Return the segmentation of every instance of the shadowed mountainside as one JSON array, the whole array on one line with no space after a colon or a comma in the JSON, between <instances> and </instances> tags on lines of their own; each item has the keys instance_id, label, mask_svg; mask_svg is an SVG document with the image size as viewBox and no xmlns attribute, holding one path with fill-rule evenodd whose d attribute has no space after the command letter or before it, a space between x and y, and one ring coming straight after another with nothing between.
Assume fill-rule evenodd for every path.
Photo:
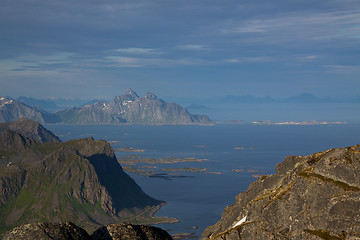
<instances>
[{"instance_id":1,"label":"shadowed mountainside","mask_svg":"<svg viewBox=\"0 0 360 240\"><path fill-rule=\"evenodd\" d=\"M5 130L0 136L0 231L3 232L17 225L41 221L71 221L86 229L93 229L101 225L113 223L122 219L155 207L163 202L154 199L145 194L132 178L125 173L115 157L114 151L108 143L100 140L96 141L92 138L73 140L62 143L57 141L44 143L38 143L39 135L27 137L18 132L11 130Z\"/></svg>"}]
</instances>

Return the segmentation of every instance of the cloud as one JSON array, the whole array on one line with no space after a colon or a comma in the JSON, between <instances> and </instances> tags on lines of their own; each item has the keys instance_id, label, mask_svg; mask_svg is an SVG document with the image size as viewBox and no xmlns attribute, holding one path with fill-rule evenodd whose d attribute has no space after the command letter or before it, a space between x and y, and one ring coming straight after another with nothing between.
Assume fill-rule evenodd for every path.
<instances>
[{"instance_id":1,"label":"cloud","mask_svg":"<svg viewBox=\"0 0 360 240\"><path fill-rule=\"evenodd\" d=\"M140 54L144 55L143 54L147 55L152 54L161 54L156 49L150 48L138 48L135 47L131 48L125 48L115 49L116 52L128 54L136 54L136 55Z\"/></svg>"},{"instance_id":2,"label":"cloud","mask_svg":"<svg viewBox=\"0 0 360 240\"><path fill-rule=\"evenodd\" d=\"M179 66L193 66L206 65L211 64L210 62L202 59L190 58L150 58L134 57L130 58L121 56L105 56L104 59L104 67L113 68L131 68L160 67L164 68L168 67Z\"/></svg>"},{"instance_id":3,"label":"cloud","mask_svg":"<svg viewBox=\"0 0 360 240\"><path fill-rule=\"evenodd\" d=\"M275 60L267 56L262 56L260 57L250 57L236 58L226 59L225 62L232 63L247 63L264 62L273 61Z\"/></svg>"},{"instance_id":4,"label":"cloud","mask_svg":"<svg viewBox=\"0 0 360 240\"><path fill-rule=\"evenodd\" d=\"M197 51L201 51L209 49L204 45L188 44L186 45L181 45L176 48L184 50Z\"/></svg>"},{"instance_id":5,"label":"cloud","mask_svg":"<svg viewBox=\"0 0 360 240\"><path fill-rule=\"evenodd\" d=\"M345 65L325 65L321 66L326 70L324 71L328 73L345 74L360 74L360 65L351 65L353 66ZM358 81L357 79L356 77L356 81Z\"/></svg>"},{"instance_id":6,"label":"cloud","mask_svg":"<svg viewBox=\"0 0 360 240\"><path fill-rule=\"evenodd\" d=\"M360 30L359 26L360 22L360 12L352 10L346 11L318 12L299 12L265 16L236 20L234 19L228 20L220 24L219 31L225 34L241 34L244 39L248 38L254 40L254 38L264 42L273 40L275 39L280 42L285 42L292 41L296 42L306 40L321 40L343 38L355 38L360 36Z\"/></svg>"}]
</instances>

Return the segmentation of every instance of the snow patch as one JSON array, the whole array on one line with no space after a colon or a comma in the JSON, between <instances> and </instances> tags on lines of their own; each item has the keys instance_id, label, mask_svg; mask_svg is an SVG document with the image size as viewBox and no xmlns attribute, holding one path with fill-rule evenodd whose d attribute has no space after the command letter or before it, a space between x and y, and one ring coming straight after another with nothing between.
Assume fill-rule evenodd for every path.
<instances>
[{"instance_id":1,"label":"snow patch","mask_svg":"<svg viewBox=\"0 0 360 240\"><path fill-rule=\"evenodd\" d=\"M243 218L235 224L234 224L233 228L234 228L246 222L247 216L246 216Z\"/></svg>"}]
</instances>

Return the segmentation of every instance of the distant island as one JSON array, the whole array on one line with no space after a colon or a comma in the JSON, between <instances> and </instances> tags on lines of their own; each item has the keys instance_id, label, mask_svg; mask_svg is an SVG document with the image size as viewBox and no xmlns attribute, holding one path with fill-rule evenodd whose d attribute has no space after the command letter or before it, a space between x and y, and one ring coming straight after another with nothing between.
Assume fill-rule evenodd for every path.
<instances>
[{"instance_id":1,"label":"distant island","mask_svg":"<svg viewBox=\"0 0 360 240\"><path fill-rule=\"evenodd\" d=\"M0 122L6 122L24 118L35 120L43 124L46 123L85 124L138 124L161 125L213 125L212 119L205 115L190 114L186 109L175 103L168 103L159 98L154 94L149 92L143 97L139 97L132 89L128 89L122 95L114 97L110 102L102 101L95 101L80 107L73 107L66 109L60 110L54 113L50 113L37 107L31 106L19 101L17 101L9 97L0 97Z\"/></svg>"},{"instance_id":2,"label":"distant island","mask_svg":"<svg viewBox=\"0 0 360 240\"><path fill-rule=\"evenodd\" d=\"M335 121L337 122L317 121L304 121L300 122L294 121L276 122L273 122L266 120L262 121L255 121L251 122L252 124L265 125L319 125L336 124L347 124L347 122L343 122Z\"/></svg>"}]
</instances>

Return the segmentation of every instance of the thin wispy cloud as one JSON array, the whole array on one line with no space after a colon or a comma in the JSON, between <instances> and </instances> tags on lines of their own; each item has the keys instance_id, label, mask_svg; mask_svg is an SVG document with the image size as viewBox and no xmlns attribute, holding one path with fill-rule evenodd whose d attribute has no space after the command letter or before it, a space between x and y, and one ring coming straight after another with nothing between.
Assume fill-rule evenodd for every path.
<instances>
[{"instance_id":1,"label":"thin wispy cloud","mask_svg":"<svg viewBox=\"0 0 360 240\"><path fill-rule=\"evenodd\" d=\"M359 74L360 72L360 65L351 65L353 66L345 65L323 65L325 66L321 66L326 70L324 71L328 73L345 74L352 74L356 73ZM354 79L354 81L358 81L358 79Z\"/></svg>"},{"instance_id":2,"label":"thin wispy cloud","mask_svg":"<svg viewBox=\"0 0 360 240\"><path fill-rule=\"evenodd\" d=\"M252 39L257 33L259 38L266 36L279 39L279 41L300 41L306 39L311 40L337 38L351 38L360 36L360 30L359 26L360 22L360 12L356 11L339 11L337 12L327 12L323 13L315 12L316 13L306 12L293 13L290 15L282 15L268 16L256 18L244 19L237 21L232 20L221 24L220 32L227 34L251 34ZM263 41L269 40L264 38Z\"/></svg>"},{"instance_id":3,"label":"thin wispy cloud","mask_svg":"<svg viewBox=\"0 0 360 240\"><path fill-rule=\"evenodd\" d=\"M273 61L275 60L271 58L266 56L263 56L259 57L251 57L233 58L225 60L225 62L230 63L249 63L264 62Z\"/></svg>"},{"instance_id":4,"label":"thin wispy cloud","mask_svg":"<svg viewBox=\"0 0 360 240\"><path fill-rule=\"evenodd\" d=\"M208 50L208 47L204 45L191 44L187 44L185 45L181 45L176 48L183 50L196 51L201 51Z\"/></svg>"},{"instance_id":5,"label":"thin wispy cloud","mask_svg":"<svg viewBox=\"0 0 360 240\"><path fill-rule=\"evenodd\" d=\"M138 48L134 47L132 48L127 48L115 49L115 52L129 54L143 55L158 54L162 54L157 49L147 48Z\"/></svg>"}]
</instances>

